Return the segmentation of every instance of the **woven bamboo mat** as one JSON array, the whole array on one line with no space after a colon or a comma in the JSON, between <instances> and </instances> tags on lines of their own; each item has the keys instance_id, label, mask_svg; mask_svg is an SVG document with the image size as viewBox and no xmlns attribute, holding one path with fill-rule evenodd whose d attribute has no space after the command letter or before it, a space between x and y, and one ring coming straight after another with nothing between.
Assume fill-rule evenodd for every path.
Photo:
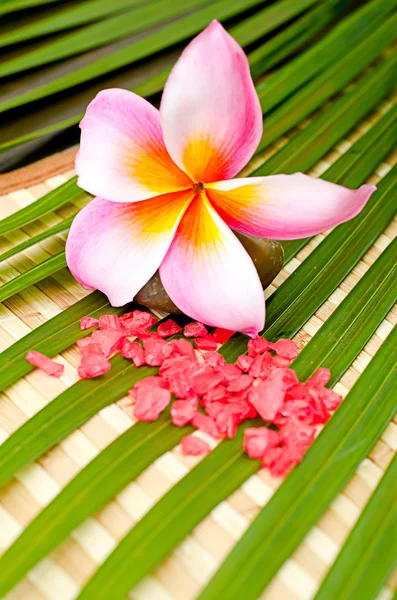
<instances>
[{"instance_id":1,"label":"woven bamboo mat","mask_svg":"<svg viewBox=\"0 0 397 600\"><path fill-rule=\"evenodd\" d=\"M177 447L157 460L99 512L80 526L48 557L36 566L22 582L6 597L10 600L71 600L129 529L152 507L154 503L197 463L196 458L183 456ZM262 469L212 512L150 577L145 578L128 596L135 600L193 600L262 507L266 504L281 482ZM122 400L104 409L33 464L21 470L0 493L0 550L7 548L27 525L90 460L134 423L130 410ZM388 427L349 483L279 572L261 598L265 600L309 600L314 594L383 474L397 449L397 417ZM44 281L5 301L0 307L0 351L87 294L65 269ZM0 399L0 443L64 389L77 381L78 353L74 345L55 359L65 365L64 375L58 380L34 371L7 389ZM396 218L387 228L353 270L297 335L295 339L302 348L307 343L397 234ZM395 305L335 388L341 395L346 395L397 322L397 309ZM66 234L53 237L0 265L0 281L5 282L62 249ZM30 203L67 180L74 172L68 172L47 179L27 189L13 191L0 200L0 219ZM365 121L310 172L318 176L368 130L392 105L391 98ZM75 211L75 207L69 205L0 240L1 251L55 224ZM327 234L312 239L278 276L266 293L268 297L302 262ZM397 152L380 165L368 182L376 184L397 161ZM397 571L379 595L379 600L388 600L397 586ZM288 139L283 137L267 154L273 152Z\"/></svg>"}]
</instances>

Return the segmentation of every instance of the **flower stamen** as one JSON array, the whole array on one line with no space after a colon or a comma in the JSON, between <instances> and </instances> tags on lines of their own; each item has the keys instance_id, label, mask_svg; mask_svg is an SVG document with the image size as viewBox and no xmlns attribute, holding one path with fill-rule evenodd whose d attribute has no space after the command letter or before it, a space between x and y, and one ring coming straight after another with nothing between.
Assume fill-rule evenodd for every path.
<instances>
[{"instance_id":1,"label":"flower stamen","mask_svg":"<svg viewBox=\"0 0 397 600\"><path fill-rule=\"evenodd\" d=\"M204 190L204 185L202 182L198 182L193 184L193 190L195 193L196 194L201 194Z\"/></svg>"}]
</instances>

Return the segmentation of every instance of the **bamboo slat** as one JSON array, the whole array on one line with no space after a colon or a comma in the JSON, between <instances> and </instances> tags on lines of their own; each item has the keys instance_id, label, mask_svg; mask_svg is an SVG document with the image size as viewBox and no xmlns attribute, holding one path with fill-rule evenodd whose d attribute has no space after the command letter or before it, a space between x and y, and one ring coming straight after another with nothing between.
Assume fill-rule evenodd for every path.
<instances>
[{"instance_id":1,"label":"bamboo slat","mask_svg":"<svg viewBox=\"0 0 397 600\"><path fill-rule=\"evenodd\" d=\"M157 460L101 510L82 524L49 556L38 564L7 596L7 600L71 600L130 528L150 509L153 504L198 462L195 457L184 457L178 446ZM193 600L252 521L281 483L262 469L247 481L201 523L151 576L146 578L130 592L129 598L136 600ZM34 463L18 472L16 476L0 493L0 551L6 549L26 526L83 467L105 447L135 423L124 398L107 407ZM385 431L346 487L280 571L262 596L261 600L308 600L312 598L397 450L397 417ZM10 298L0 305L0 351L87 294L65 269L46 280ZM42 407L77 380L78 352L73 346L55 358L65 366L65 373L58 381L35 370L7 389L0 397L0 443ZM294 338L303 348L373 263L397 235L397 218L386 229L348 276ZM395 305L335 388L340 394L346 395L397 322L397 309ZM0 266L0 282L4 282L62 249L65 235L60 234L10 259ZM0 219L21 208L67 180L74 173L66 172L26 189L11 192L0 200ZM390 98L366 121L341 142L310 173L317 177L393 105ZM68 206L0 239L0 252L70 215L77 207ZM311 240L283 270L266 292L267 297L300 265L326 234L322 234ZM376 168L368 183L376 183L397 161L397 152ZM397 586L397 573L393 574L377 600L388 600ZM284 141L280 140L271 150L275 151Z\"/></svg>"}]
</instances>

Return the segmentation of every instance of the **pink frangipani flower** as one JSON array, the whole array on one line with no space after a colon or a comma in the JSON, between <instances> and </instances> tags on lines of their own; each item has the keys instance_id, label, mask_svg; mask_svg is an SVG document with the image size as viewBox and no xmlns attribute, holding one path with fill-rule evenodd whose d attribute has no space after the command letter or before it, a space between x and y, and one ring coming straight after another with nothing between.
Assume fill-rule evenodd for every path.
<instances>
[{"instance_id":1,"label":"pink frangipani flower","mask_svg":"<svg viewBox=\"0 0 397 600\"><path fill-rule=\"evenodd\" d=\"M283 240L312 236L352 218L361 211L376 187L367 184L355 191L301 174L231 179L249 162L262 136L262 112L243 50L217 21L213 22L188 45L172 70L164 89L160 110L132 92L121 89L104 90L91 102L81 123L81 146L75 163L80 186L97 197L81 210L72 224L66 247L67 264L78 281L87 289L98 289L106 294L113 305L120 306L130 301L158 269L165 289L175 304L185 313L200 322L254 336L264 327L265 313L264 294L254 264L232 230L255 236Z\"/></svg>"}]
</instances>

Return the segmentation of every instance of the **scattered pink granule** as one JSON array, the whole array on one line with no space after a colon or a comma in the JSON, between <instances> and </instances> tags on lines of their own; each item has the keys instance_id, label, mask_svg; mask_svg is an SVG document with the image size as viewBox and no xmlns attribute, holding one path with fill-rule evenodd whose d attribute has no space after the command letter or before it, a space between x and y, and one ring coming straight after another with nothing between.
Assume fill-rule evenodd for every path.
<instances>
[{"instance_id":1,"label":"scattered pink granule","mask_svg":"<svg viewBox=\"0 0 397 600\"><path fill-rule=\"evenodd\" d=\"M31 364L37 368L43 371L47 374L54 377L60 377L64 370L64 365L59 364L43 354L34 350L30 350L26 356L26 360Z\"/></svg>"},{"instance_id":2,"label":"scattered pink granule","mask_svg":"<svg viewBox=\"0 0 397 600\"><path fill-rule=\"evenodd\" d=\"M243 445L244 449L251 458L256 459L263 459L267 450L270 448L275 448L279 443L279 433L266 427L259 427L257 428L247 428L244 432L244 441Z\"/></svg>"},{"instance_id":3,"label":"scattered pink granule","mask_svg":"<svg viewBox=\"0 0 397 600\"><path fill-rule=\"evenodd\" d=\"M184 331L183 332L185 336L185 337L190 338L205 337L208 333L207 329L202 323L198 322L191 322L184 327Z\"/></svg>"},{"instance_id":4,"label":"scattered pink granule","mask_svg":"<svg viewBox=\"0 0 397 600\"><path fill-rule=\"evenodd\" d=\"M118 316L116 315L110 314L106 314L99 317L99 327L101 330L112 329L116 330L120 330L122 329L120 320Z\"/></svg>"},{"instance_id":5,"label":"scattered pink granule","mask_svg":"<svg viewBox=\"0 0 397 600\"><path fill-rule=\"evenodd\" d=\"M247 389L252 386L253 381L253 377L246 374L242 374L235 378L229 383L227 388L228 392L240 392Z\"/></svg>"},{"instance_id":6,"label":"scattered pink granule","mask_svg":"<svg viewBox=\"0 0 397 600\"><path fill-rule=\"evenodd\" d=\"M307 385L312 388L321 388L327 385L330 380L331 376L329 369L323 368L319 368L312 377L307 380Z\"/></svg>"},{"instance_id":7,"label":"scattered pink granule","mask_svg":"<svg viewBox=\"0 0 397 600\"><path fill-rule=\"evenodd\" d=\"M150 338L144 341L145 358L146 364L150 366L161 366L165 359L165 350L167 347L167 342L159 338Z\"/></svg>"},{"instance_id":8,"label":"scattered pink granule","mask_svg":"<svg viewBox=\"0 0 397 600\"><path fill-rule=\"evenodd\" d=\"M134 409L134 415L138 420L145 421L155 421L170 403L171 398L171 394L169 390L159 387L140 387L137 391Z\"/></svg>"},{"instance_id":9,"label":"scattered pink granule","mask_svg":"<svg viewBox=\"0 0 397 600\"><path fill-rule=\"evenodd\" d=\"M83 316L80 320L80 329L83 330L91 329L92 328L99 325L99 320L95 318L86 316Z\"/></svg>"},{"instance_id":10,"label":"scattered pink granule","mask_svg":"<svg viewBox=\"0 0 397 600\"><path fill-rule=\"evenodd\" d=\"M252 364L254 359L251 357L246 355L242 355L238 357L237 362L238 367L244 372L248 372Z\"/></svg>"},{"instance_id":11,"label":"scattered pink granule","mask_svg":"<svg viewBox=\"0 0 397 600\"><path fill-rule=\"evenodd\" d=\"M109 329L102 330L94 330L90 337L91 337L92 342L99 344L105 357L110 358L116 353L120 346L124 337L123 333L119 330Z\"/></svg>"},{"instance_id":12,"label":"scattered pink granule","mask_svg":"<svg viewBox=\"0 0 397 600\"><path fill-rule=\"evenodd\" d=\"M139 367L145 364L145 360L144 349L142 345L136 342L131 341L126 338L124 338L119 348L120 354L125 358L132 360L135 366Z\"/></svg>"},{"instance_id":13,"label":"scattered pink granule","mask_svg":"<svg viewBox=\"0 0 397 600\"><path fill-rule=\"evenodd\" d=\"M219 367L223 366L227 363L226 362L223 356L217 352L215 351L208 351L204 356L204 362L210 366L215 367Z\"/></svg>"},{"instance_id":14,"label":"scattered pink granule","mask_svg":"<svg viewBox=\"0 0 397 600\"><path fill-rule=\"evenodd\" d=\"M209 366L203 366L195 369L192 375L190 376L189 381L191 388L196 394L202 395L208 392L212 388L216 386L222 382L222 375L213 368Z\"/></svg>"},{"instance_id":15,"label":"scattered pink granule","mask_svg":"<svg viewBox=\"0 0 397 600\"><path fill-rule=\"evenodd\" d=\"M182 337L167 341L163 338L182 332L180 327L171 318L159 324L157 332L149 330L157 321L150 313L138 310L120 316L103 314L98 320L90 317L83 317L80 324L82 330L98 326L91 334L76 342L82 357L78 372L81 379L101 376L111 368L109 359L118 352L137 367L145 365L159 368L159 374L141 379L128 393L134 406L134 415L140 421L155 421L175 397L170 410L173 424L180 427L189 424L216 439L233 438L240 424L259 415L267 423L266 427L248 427L244 434L244 449L251 458L262 459L263 466L275 477L284 476L301 461L305 453L314 440L319 428L325 424L342 400L341 396L325 386L329 383L331 375L328 369L320 368L304 383L298 381L296 373L289 366L298 353L298 346L291 340L281 339L273 343L259 336L248 341L248 354L239 356L235 364L229 364L217 350L217 345L226 342L234 332L217 328L212 335L202 323L194 322L185 326L184 332L192 341ZM52 375L59 376L63 370L63 366L32 350L27 356L28 361ZM182 451L186 454L208 454L210 446L195 436L187 436L182 441ZM205 352L196 352L195 347Z\"/></svg>"},{"instance_id":16,"label":"scattered pink granule","mask_svg":"<svg viewBox=\"0 0 397 600\"><path fill-rule=\"evenodd\" d=\"M135 311L122 315L119 317L121 324L124 329L128 331L131 327L137 328L143 330L147 329L153 326L158 320L154 317L149 312L136 310Z\"/></svg>"},{"instance_id":17,"label":"scattered pink granule","mask_svg":"<svg viewBox=\"0 0 397 600\"><path fill-rule=\"evenodd\" d=\"M171 319L168 319L167 321L160 323L157 329L157 331L158 335L162 338L169 337L178 333L182 331L182 327L179 326L176 322Z\"/></svg>"},{"instance_id":18,"label":"scattered pink granule","mask_svg":"<svg viewBox=\"0 0 397 600\"><path fill-rule=\"evenodd\" d=\"M217 344L223 344L227 342L232 336L235 332L230 330L220 328L216 328L213 333L213 336Z\"/></svg>"},{"instance_id":19,"label":"scattered pink granule","mask_svg":"<svg viewBox=\"0 0 397 600\"><path fill-rule=\"evenodd\" d=\"M296 358L299 353L299 349L296 343L291 340L287 339L280 339L273 344L271 349L275 351L280 356L284 358L292 360L292 359Z\"/></svg>"},{"instance_id":20,"label":"scattered pink granule","mask_svg":"<svg viewBox=\"0 0 397 600\"><path fill-rule=\"evenodd\" d=\"M217 346L217 344L212 334L208 334L203 337L199 337L195 338L195 345L197 349L202 350L208 351L212 351L216 350Z\"/></svg>"},{"instance_id":21,"label":"scattered pink granule","mask_svg":"<svg viewBox=\"0 0 397 600\"><path fill-rule=\"evenodd\" d=\"M175 400L171 408L171 416L173 424L180 427L185 425L192 421L193 417L196 415L198 406L198 397L188 400Z\"/></svg>"},{"instance_id":22,"label":"scattered pink granule","mask_svg":"<svg viewBox=\"0 0 397 600\"><path fill-rule=\"evenodd\" d=\"M259 384L252 387L249 397L250 401L263 419L270 422L274 420L282 406L284 401L285 394L289 386L293 385L297 380L295 372L288 369L274 369L265 380L261 380Z\"/></svg>"},{"instance_id":23,"label":"scattered pink granule","mask_svg":"<svg viewBox=\"0 0 397 600\"><path fill-rule=\"evenodd\" d=\"M209 416L202 413L196 413L192 420L192 425L196 428L208 434L217 439L221 437L218 430L214 420Z\"/></svg>"},{"instance_id":24,"label":"scattered pink granule","mask_svg":"<svg viewBox=\"0 0 397 600\"><path fill-rule=\"evenodd\" d=\"M211 450L209 445L203 440L196 436L192 435L188 435L182 439L181 444L183 454L188 455L201 455L208 454Z\"/></svg>"},{"instance_id":25,"label":"scattered pink granule","mask_svg":"<svg viewBox=\"0 0 397 600\"><path fill-rule=\"evenodd\" d=\"M89 353L83 355L80 364L78 368L78 374L81 379L92 378L100 376L110 370L111 366L109 361L103 354L97 353Z\"/></svg>"},{"instance_id":26,"label":"scattered pink granule","mask_svg":"<svg viewBox=\"0 0 397 600\"><path fill-rule=\"evenodd\" d=\"M264 338L257 336L256 338L249 340L248 345L248 356L254 358L272 348L273 344L269 342Z\"/></svg>"}]
</instances>

